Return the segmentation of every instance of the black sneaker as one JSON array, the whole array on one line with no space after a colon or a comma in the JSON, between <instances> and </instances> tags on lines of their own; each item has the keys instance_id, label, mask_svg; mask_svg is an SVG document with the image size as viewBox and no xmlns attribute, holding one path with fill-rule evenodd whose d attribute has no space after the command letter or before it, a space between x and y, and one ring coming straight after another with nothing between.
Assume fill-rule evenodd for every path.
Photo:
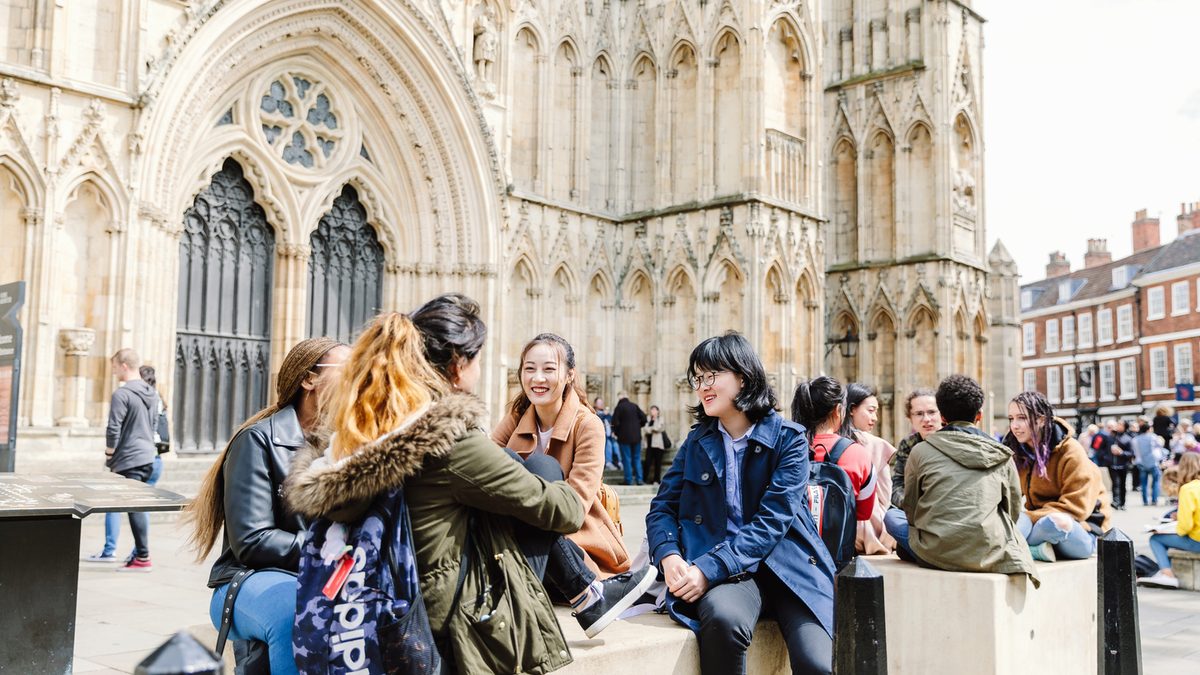
<instances>
[{"instance_id":1,"label":"black sneaker","mask_svg":"<svg viewBox=\"0 0 1200 675\"><path fill-rule=\"evenodd\" d=\"M594 637L602 631L638 600L657 578L657 569L648 565L642 569L625 573L601 581L603 589L601 598L585 609L573 613L588 638Z\"/></svg>"}]
</instances>

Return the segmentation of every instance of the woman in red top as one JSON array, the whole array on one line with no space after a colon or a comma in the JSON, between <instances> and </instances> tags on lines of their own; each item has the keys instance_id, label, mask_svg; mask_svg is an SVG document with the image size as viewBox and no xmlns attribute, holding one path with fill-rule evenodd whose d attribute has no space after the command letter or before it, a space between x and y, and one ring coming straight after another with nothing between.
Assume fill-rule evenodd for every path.
<instances>
[{"instance_id":1,"label":"woman in red top","mask_svg":"<svg viewBox=\"0 0 1200 675\"><path fill-rule=\"evenodd\" d=\"M847 412L846 391L836 379L826 376L820 376L808 382L802 382L796 388L792 403L792 419L803 425L808 433L814 461L823 461L841 437L854 440ZM868 521L873 513L877 481L870 452L858 442L853 442L841 455L837 463L849 476L856 495L856 520Z\"/></svg>"}]
</instances>

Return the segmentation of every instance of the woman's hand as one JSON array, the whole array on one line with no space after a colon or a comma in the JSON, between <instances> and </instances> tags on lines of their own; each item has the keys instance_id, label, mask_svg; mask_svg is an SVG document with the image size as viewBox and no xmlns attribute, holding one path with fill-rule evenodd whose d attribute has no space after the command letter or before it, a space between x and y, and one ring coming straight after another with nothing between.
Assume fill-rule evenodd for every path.
<instances>
[{"instance_id":1,"label":"woman's hand","mask_svg":"<svg viewBox=\"0 0 1200 675\"><path fill-rule=\"evenodd\" d=\"M688 568L687 562L678 554L672 554L665 557L661 562L665 582L669 588L673 587L686 572Z\"/></svg>"},{"instance_id":2,"label":"woman's hand","mask_svg":"<svg viewBox=\"0 0 1200 675\"><path fill-rule=\"evenodd\" d=\"M708 589L708 580L696 566L688 566L681 576L677 578L675 584L668 583L669 590L677 597L685 602L692 603L700 599Z\"/></svg>"}]
</instances>

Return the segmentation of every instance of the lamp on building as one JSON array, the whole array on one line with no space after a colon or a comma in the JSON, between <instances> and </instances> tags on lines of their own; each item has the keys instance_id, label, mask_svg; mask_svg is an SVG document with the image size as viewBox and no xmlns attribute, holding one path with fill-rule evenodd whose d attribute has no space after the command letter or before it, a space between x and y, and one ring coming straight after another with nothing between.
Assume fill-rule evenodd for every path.
<instances>
[{"instance_id":1,"label":"lamp on building","mask_svg":"<svg viewBox=\"0 0 1200 675\"><path fill-rule=\"evenodd\" d=\"M839 347L841 356L846 359L853 358L856 354L859 338L851 326L843 337L829 337L826 341L827 346L826 357L835 347Z\"/></svg>"}]
</instances>

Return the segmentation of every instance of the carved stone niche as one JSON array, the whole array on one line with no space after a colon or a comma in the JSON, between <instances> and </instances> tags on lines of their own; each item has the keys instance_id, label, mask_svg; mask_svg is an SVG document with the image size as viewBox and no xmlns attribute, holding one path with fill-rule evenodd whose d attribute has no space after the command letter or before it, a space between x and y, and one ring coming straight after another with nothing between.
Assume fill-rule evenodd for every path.
<instances>
[{"instance_id":1,"label":"carved stone niche","mask_svg":"<svg viewBox=\"0 0 1200 675\"><path fill-rule=\"evenodd\" d=\"M893 392L880 392L877 397L882 407L887 407L891 406L894 400L895 396Z\"/></svg>"},{"instance_id":2,"label":"carved stone niche","mask_svg":"<svg viewBox=\"0 0 1200 675\"><path fill-rule=\"evenodd\" d=\"M693 389L686 375L681 375L675 379L674 383L677 390L681 392L691 392Z\"/></svg>"},{"instance_id":3,"label":"carved stone niche","mask_svg":"<svg viewBox=\"0 0 1200 675\"><path fill-rule=\"evenodd\" d=\"M631 387L634 393L638 395L645 395L650 393L651 389L651 376L648 374L641 374L633 377L631 381Z\"/></svg>"},{"instance_id":4,"label":"carved stone niche","mask_svg":"<svg viewBox=\"0 0 1200 675\"><path fill-rule=\"evenodd\" d=\"M600 395L603 384L603 377L597 373L586 373L585 378L585 384L586 392L593 398Z\"/></svg>"},{"instance_id":5,"label":"carved stone niche","mask_svg":"<svg viewBox=\"0 0 1200 675\"><path fill-rule=\"evenodd\" d=\"M60 331L59 337L60 347L64 350L64 354L69 357L81 357L89 354L95 342L96 334L94 330L86 328L67 328Z\"/></svg>"}]
</instances>

